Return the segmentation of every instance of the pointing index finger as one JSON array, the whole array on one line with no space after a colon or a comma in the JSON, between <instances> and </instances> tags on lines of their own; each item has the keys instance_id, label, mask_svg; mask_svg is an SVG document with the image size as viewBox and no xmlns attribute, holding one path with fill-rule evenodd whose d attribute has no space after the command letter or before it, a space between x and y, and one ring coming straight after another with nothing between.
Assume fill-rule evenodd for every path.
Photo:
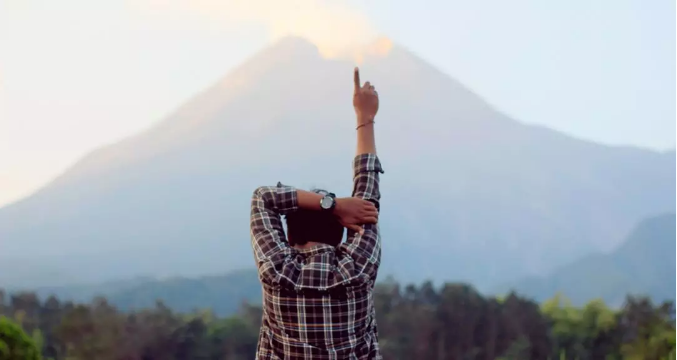
<instances>
[{"instance_id":1,"label":"pointing index finger","mask_svg":"<svg viewBox=\"0 0 677 360\"><path fill-rule=\"evenodd\" d=\"M359 69L360 68L356 67L354 69L354 82L355 92L358 92L361 86L359 71Z\"/></svg>"}]
</instances>

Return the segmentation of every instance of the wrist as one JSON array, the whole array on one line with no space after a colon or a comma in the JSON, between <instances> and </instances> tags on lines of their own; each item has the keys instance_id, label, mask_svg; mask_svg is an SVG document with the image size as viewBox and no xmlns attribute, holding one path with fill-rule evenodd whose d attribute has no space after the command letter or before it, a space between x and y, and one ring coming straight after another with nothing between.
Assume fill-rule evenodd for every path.
<instances>
[{"instance_id":1,"label":"wrist","mask_svg":"<svg viewBox=\"0 0 677 360\"><path fill-rule=\"evenodd\" d=\"M368 122L360 124L355 128L356 130L365 129L370 131L373 132L373 124L376 122L372 121L369 121L371 122Z\"/></svg>"},{"instance_id":2,"label":"wrist","mask_svg":"<svg viewBox=\"0 0 677 360\"><path fill-rule=\"evenodd\" d=\"M357 119L357 123L358 125L370 123L373 123L375 118L375 115L370 116L362 115L358 115Z\"/></svg>"},{"instance_id":3,"label":"wrist","mask_svg":"<svg viewBox=\"0 0 677 360\"><path fill-rule=\"evenodd\" d=\"M335 205L332 211L332 213L333 215L338 217L338 214L342 211L344 204L345 206L344 199L345 198L335 198Z\"/></svg>"},{"instance_id":4,"label":"wrist","mask_svg":"<svg viewBox=\"0 0 677 360\"><path fill-rule=\"evenodd\" d=\"M368 128L366 129L372 130L375 123L374 118L374 116L368 117L364 116L366 117L358 117L357 125L355 129L358 130Z\"/></svg>"},{"instance_id":5,"label":"wrist","mask_svg":"<svg viewBox=\"0 0 677 360\"><path fill-rule=\"evenodd\" d=\"M333 213L335 209L336 205L336 198L335 194L331 193L325 193L322 196L321 200L320 198L320 207L323 211L331 213Z\"/></svg>"}]
</instances>

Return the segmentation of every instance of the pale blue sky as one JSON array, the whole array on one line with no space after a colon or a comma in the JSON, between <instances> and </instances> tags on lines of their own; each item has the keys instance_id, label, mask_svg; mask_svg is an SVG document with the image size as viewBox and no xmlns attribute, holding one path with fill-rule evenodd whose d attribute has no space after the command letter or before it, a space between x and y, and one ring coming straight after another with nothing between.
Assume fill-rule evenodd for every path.
<instances>
[{"instance_id":1,"label":"pale blue sky","mask_svg":"<svg viewBox=\"0 0 677 360\"><path fill-rule=\"evenodd\" d=\"M675 148L675 0L587 0L548 1L510 0L437 1L367 0L311 0L202 0L189 12L185 0L0 0L0 205L24 196L45 183L92 149L134 133L161 119L193 94L200 91L278 36L288 32L312 37L317 41L353 41L381 34L406 47L474 90L501 110L521 121L542 124L580 137L611 144L631 144L658 149Z\"/></svg>"}]
</instances>

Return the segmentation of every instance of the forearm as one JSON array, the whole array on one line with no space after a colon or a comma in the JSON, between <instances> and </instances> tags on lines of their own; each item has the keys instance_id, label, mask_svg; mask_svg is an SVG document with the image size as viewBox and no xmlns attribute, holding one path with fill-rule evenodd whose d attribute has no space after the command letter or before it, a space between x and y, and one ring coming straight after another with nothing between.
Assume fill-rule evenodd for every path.
<instances>
[{"instance_id":1,"label":"forearm","mask_svg":"<svg viewBox=\"0 0 677 360\"><path fill-rule=\"evenodd\" d=\"M300 209L321 211L320 202L324 195L308 191L298 189L278 183L276 187L260 187L255 192L255 196L261 199L261 204L269 211L282 215Z\"/></svg>"},{"instance_id":2,"label":"forearm","mask_svg":"<svg viewBox=\"0 0 677 360\"><path fill-rule=\"evenodd\" d=\"M374 118L360 118L358 115L357 124L358 122L357 135L357 151L353 166L354 170L354 179L353 196L360 197L371 201L375 200L377 207L380 196L378 187L379 183L379 174L382 170L376 154L374 127Z\"/></svg>"},{"instance_id":3,"label":"forearm","mask_svg":"<svg viewBox=\"0 0 677 360\"><path fill-rule=\"evenodd\" d=\"M298 206L300 209L318 211L322 210L320 205L323 195L316 193L308 191L300 190L296 190L297 194Z\"/></svg>"},{"instance_id":4,"label":"forearm","mask_svg":"<svg viewBox=\"0 0 677 360\"><path fill-rule=\"evenodd\" d=\"M374 129L374 125L373 118L369 119L358 119L357 140L357 148L356 155L367 154L376 154L375 140Z\"/></svg>"}]
</instances>

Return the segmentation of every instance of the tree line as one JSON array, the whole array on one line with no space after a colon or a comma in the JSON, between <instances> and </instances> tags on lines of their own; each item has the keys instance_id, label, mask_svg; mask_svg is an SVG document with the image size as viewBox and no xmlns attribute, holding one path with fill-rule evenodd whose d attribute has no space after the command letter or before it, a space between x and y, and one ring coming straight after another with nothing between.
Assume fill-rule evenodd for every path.
<instances>
[{"instance_id":1,"label":"tree line","mask_svg":"<svg viewBox=\"0 0 677 360\"><path fill-rule=\"evenodd\" d=\"M574 307L564 296L558 295L541 304L513 293L503 297L489 297L481 295L471 285L451 283L436 287L429 282L419 285L400 285L390 279L376 286L375 297L380 344L385 359L478 360L675 360L675 310L672 302L654 304L648 297L628 296L622 309L611 309L598 299L580 307ZM158 300L155 307L130 311L119 311L101 296L88 303L61 301L53 296L43 299L30 292L9 294L0 290L0 360L170 360L253 359L256 348L262 310L257 306L244 303L237 314L229 317L218 317L206 309L185 313L175 312Z\"/></svg>"}]
</instances>

